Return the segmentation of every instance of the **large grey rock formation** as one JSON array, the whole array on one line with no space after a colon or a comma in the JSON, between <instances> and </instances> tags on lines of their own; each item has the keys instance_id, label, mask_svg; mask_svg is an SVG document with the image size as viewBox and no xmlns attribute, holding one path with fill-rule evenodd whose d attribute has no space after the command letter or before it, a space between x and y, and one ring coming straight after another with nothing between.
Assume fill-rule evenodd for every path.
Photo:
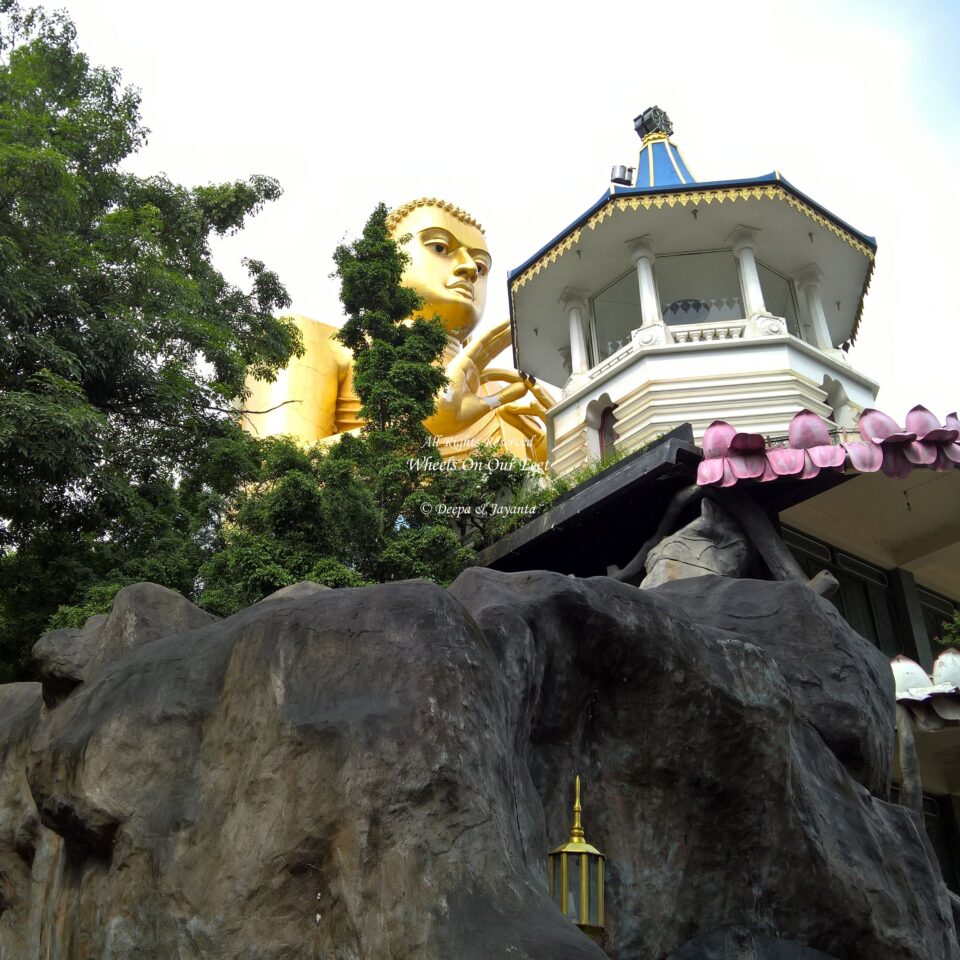
<instances>
[{"instance_id":1,"label":"large grey rock formation","mask_svg":"<svg viewBox=\"0 0 960 960\"><path fill-rule=\"evenodd\" d=\"M42 830L26 777L26 759L29 739L39 719L41 708L40 685L35 683L0 684L0 960L10 960L35 956L37 939L36 921L42 912L33 905L34 893L31 882L31 869L38 859L38 848Z\"/></svg>"},{"instance_id":2,"label":"large grey rock formation","mask_svg":"<svg viewBox=\"0 0 960 960\"><path fill-rule=\"evenodd\" d=\"M644 591L606 578L580 580L547 573L504 574L478 569L466 572L448 591L422 581L352 590L293 589L219 622L141 584L57 660L50 637L41 643L45 699L36 684L0 688L0 960L376 958L602 958L604 953L562 916L545 895L545 854L567 836L573 776L583 776L586 836L608 855L609 955L627 960L750 960L959 960L946 890L914 814L886 802L893 724L892 682L882 657L803 585L699 577Z\"/></svg>"},{"instance_id":3,"label":"large grey rock formation","mask_svg":"<svg viewBox=\"0 0 960 960\"><path fill-rule=\"evenodd\" d=\"M40 639L33 649L33 657L43 684L44 699L48 706L54 706L101 666L124 652L165 636L187 632L216 620L214 616L200 609L173 590L151 583L140 583L122 589L116 596L109 616L90 617L82 629L67 628L49 632Z\"/></svg>"}]
</instances>

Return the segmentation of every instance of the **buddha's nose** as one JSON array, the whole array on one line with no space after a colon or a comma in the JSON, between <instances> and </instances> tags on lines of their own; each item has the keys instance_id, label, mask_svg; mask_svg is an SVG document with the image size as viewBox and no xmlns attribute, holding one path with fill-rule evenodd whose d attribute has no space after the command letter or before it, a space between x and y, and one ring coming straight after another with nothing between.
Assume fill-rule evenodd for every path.
<instances>
[{"instance_id":1,"label":"buddha's nose","mask_svg":"<svg viewBox=\"0 0 960 960\"><path fill-rule=\"evenodd\" d=\"M478 268L474 259L466 251L461 251L457 264L454 269L454 274L458 277L464 279L468 279L471 283L476 282L478 275Z\"/></svg>"}]
</instances>

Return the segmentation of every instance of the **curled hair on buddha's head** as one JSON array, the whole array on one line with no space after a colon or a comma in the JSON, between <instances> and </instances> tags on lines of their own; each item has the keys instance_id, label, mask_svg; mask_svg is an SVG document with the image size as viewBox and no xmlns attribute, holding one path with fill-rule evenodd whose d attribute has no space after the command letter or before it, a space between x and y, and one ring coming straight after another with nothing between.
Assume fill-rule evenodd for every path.
<instances>
[{"instance_id":1,"label":"curled hair on buddha's head","mask_svg":"<svg viewBox=\"0 0 960 960\"><path fill-rule=\"evenodd\" d=\"M431 206L443 210L467 225L475 228L482 233L484 232L481 224L465 211L457 206L447 201L436 198L420 198L404 204L390 211L387 218L387 226L391 233L394 232L403 219L419 207Z\"/></svg>"}]
</instances>

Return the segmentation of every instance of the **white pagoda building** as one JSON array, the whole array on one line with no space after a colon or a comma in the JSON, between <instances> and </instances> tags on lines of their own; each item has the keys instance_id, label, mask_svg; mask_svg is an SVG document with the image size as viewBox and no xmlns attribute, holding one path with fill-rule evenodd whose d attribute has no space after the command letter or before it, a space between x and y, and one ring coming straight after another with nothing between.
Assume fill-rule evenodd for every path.
<instances>
[{"instance_id":1,"label":"white pagoda building","mask_svg":"<svg viewBox=\"0 0 960 960\"><path fill-rule=\"evenodd\" d=\"M482 563L503 570L549 569L586 578L621 569L653 532L679 489L734 486L765 511L807 576L829 571L839 586L832 602L853 627L893 659L902 730L915 747L927 832L949 886L960 899L960 653L942 650L939 641L960 606L960 417L955 411L942 418L918 403L901 419L873 408L879 385L850 365L845 354L857 335L877 244L799 191L777 172L745 180L697 182L672 136L671 122L654 106L634 120L642 143L636 167L615 167L604 196L508 276L515 366L561 389L561 399L547 414L548 467L560 477L614 452L627 455L554 501L550 509L485 550Z\"/></svg>"},{"instance_id":2,"label":"white pagoda building","mask_svg":"<svg viewBox=\"0 0 960 960\"><path fill-rule=\"evenodd\" d=\"M725 420L740 430L772 437L786 435L791 418L802 409L814 411L835 426L853 428L859 411L873 404L879 385L850 366L844 353L856 336L876 249L875 239L856 230L798 190L777 172L749 179L697 182L672 137L672 125L664 111L652 106L634 121L642 143L636 167L614 167L609 187L598 201L508 276L516 367L562 389L562 399L548 414L549 467L561 476L612 450L631 451L681 422L691 422L698 444L712 420Z\"/></svg>"}]
</instances>

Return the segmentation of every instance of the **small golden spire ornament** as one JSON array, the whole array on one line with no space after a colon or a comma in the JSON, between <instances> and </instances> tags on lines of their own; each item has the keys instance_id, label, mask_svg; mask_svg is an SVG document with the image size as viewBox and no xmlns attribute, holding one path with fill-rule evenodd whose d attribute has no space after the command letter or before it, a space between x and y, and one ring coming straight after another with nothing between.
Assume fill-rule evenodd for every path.
<instances>
[{"instance_id":1,"label":"small golden spire ornament","mask_svg":"<svg viewBox=\"0 0 960 960\"><path fill-rule=\"evenodd\" d=\"M583 843L585 839L585 835L581 823L582 808L580 796L580 778L578 774L575 779L574 823L571 832L570 843Z\"/></svg>"},{"instance_id":2,"label":"small golden spire ornament","mask_svg":"<svg viewBox=\"0 0 960 960\"><path fill-rule=\"evenodd\" d=\"M604 923L604 854L586 842L582 821L581 788L580 777L576 776L572 827L569 841L550 853L548 859L548 884L550 896L559 906L563 914L569 916L574 923L595 939L603 933Z\"/></svg>"}]
</instances>

